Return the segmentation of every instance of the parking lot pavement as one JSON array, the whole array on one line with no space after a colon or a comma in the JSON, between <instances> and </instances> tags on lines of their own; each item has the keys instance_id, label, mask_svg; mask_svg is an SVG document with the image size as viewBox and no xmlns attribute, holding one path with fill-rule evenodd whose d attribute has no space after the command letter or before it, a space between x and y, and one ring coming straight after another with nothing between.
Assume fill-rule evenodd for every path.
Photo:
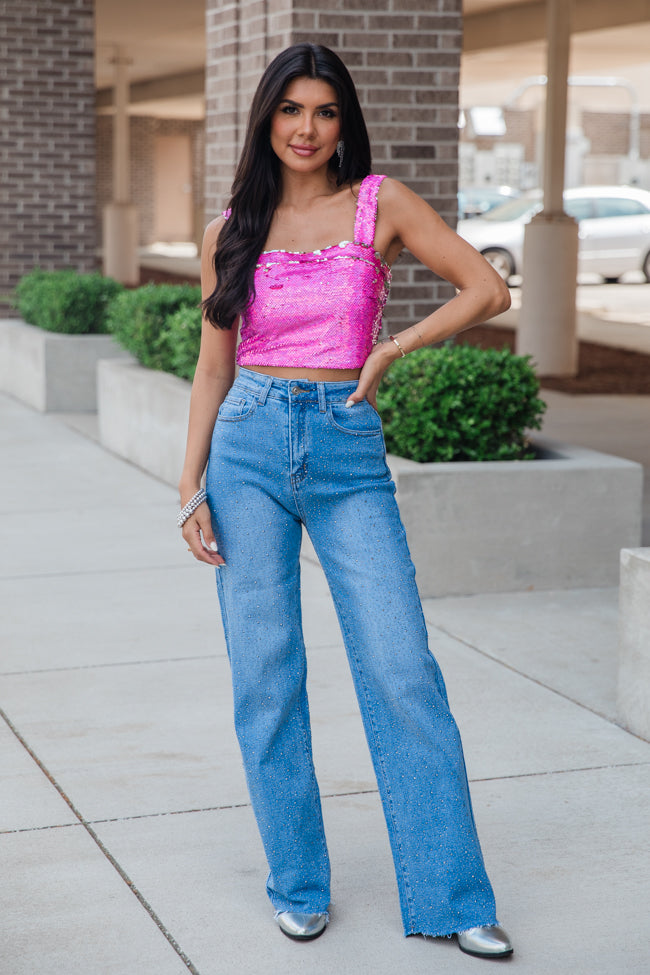
<instances>
[{"instance_id":1,"label":"parking lot pavement","mask_svg":"<svg viewBox=\"0 0 650 975\"><path fill-rule=\"evenodd\" d=\"M644 353L650 355L650 285L641 277L631 275L620 284L598 283L595 279L585 276L577 287L576 298L576 324L578 337L583 340ZM517 329L521 300L521 286L511 287L511 309L491 320L495 324Z\"/></svg>"}]
</instances>

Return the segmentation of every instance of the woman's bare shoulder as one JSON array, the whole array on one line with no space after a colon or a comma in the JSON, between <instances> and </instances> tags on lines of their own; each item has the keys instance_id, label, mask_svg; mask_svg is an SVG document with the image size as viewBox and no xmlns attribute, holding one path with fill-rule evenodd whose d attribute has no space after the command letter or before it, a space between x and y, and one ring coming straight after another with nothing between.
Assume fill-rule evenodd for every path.
<instances>
[{"instance_id":1,"label":"woman's bare shoulder","mask_svg":"<svg viewBox=\"0 0 650 975\"><path fill-rule=\"evenodd\" d=\"M204 237L208 238L215 241L226 222L226 217L222 214L220 214L209 222L205 228Z\"/></svg>"},{"instance_id":2,"label":"woman's bare shoulder","mask_svg":"<svg viewBox=\"0 0 650 975\"><path fill-rule=\"evenodd\" d=\"M212 253L216 250L217 242L220 233L226 222L225 216L222 213L207 224L204 232L202 250L203 254Z\"/></svg>"},{"instance_id":3,"label":"woman's bare shoulder","mask_svg":"<svg viewBox=\"0 0 650 975\"><path fill-rule=\"evenodd\" d=\"M393 177L385 176L380 185L378 198L380 205L384 208L396 209L398 210L405 206L411 207L421 205L428 206L421 197L403 183Z\"/></svg>"}]
</instances>

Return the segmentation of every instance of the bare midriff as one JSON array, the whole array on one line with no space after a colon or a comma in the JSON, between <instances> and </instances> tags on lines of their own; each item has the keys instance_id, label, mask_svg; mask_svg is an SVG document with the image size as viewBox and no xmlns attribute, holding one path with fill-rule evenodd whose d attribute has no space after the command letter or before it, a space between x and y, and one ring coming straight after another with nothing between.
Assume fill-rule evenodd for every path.
<instances>
[{"instance_id":1,"label":"bare midriff","mask_svg":"<svg viewBox=\"0 0 650 975\"><path fill-rule=\"evenodd\" d=\"M282 379L292 379L317 382L343 382L358 379L361 369L337 369L315 368L281 367L246 365L245 369Z\"/></svg>"}]
</instances>

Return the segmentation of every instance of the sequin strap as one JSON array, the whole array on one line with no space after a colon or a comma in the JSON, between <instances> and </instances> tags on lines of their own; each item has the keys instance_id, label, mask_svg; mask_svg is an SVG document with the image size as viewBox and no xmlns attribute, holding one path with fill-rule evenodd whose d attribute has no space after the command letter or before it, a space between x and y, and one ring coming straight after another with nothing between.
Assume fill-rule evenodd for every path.
<instances>
[{"instance_id":1,"label":"sequin strap","mask_svg":"<svg viewBox=\"0 0 650 975\"><path fill-rule=\"evenodd\" d=\"M359 189L359 194L356 211L354 238L356 242L372 246L374 241L377 210L377 195L381 183L386 177L382 175L369 174L362 182Z\"/></svg>"}]
</instances>

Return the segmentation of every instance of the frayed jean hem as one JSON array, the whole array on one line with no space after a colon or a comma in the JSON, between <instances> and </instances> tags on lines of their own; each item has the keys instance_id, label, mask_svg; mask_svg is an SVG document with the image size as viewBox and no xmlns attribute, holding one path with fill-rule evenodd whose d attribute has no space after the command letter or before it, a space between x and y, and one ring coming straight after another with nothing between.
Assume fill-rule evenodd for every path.
<instances>
[{"instance_id":1,"label":"frayed jean hem","mask_svg":"<svg viewBox=\"0 0 650 975\"><path fill-rule=\"evenodd\" d=\"M425 939L430 938L451 938L455 935L474 927L483 927L499 925L499 921L494 916L485 920L478 920L471 924L451 929L447 928L436 930L429 930L417 929L413 927L410 929L404 928L404 937L415 936L420 936Z\"/></svg>"}]
</instances>

